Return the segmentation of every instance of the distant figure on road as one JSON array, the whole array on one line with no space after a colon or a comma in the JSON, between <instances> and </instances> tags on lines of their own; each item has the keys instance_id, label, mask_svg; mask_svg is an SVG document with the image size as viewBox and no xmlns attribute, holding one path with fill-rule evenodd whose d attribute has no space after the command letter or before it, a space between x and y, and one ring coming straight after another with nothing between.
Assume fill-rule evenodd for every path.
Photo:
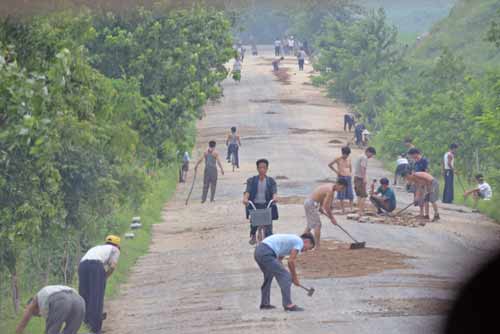
<instances>
[{"instance_id":1,"label":"distant figure on road","mask_svg":"<svg viewBox=\"0 0 500 334\"><path fill-rule=\"evenodd\" d=\"M258 175L248 179L246 183L246 189L243 198L243 203L245 206L246 216L248 220L250 217L250 211L252 208L249 201L253 202L257 209L263 209L267 207L272 200L273 202L271 206L272 212L272 221L279 219L277 204L277 182L272 178L267 176L269 165L269 161L266 159L259 159L256 163ZM256 235L258 228L259 227L250 225L250 239L249 243L253 245L257 242ZM264 227L264 233L265 237L272 235L272 224Z\"/></svg>"},{"instance_id":2,"label":"distant figure on road","mask_svg":"<svg viewBox=\"0 0 500 334\"><path fill-rule=\"evenodd\" d=\"M206 203L209 187L211 192L210 202L214 202L218 176L217 166L219 166L222 175L224 175L224 171L222 165L220 161L218 151L217 153L215 149L216 145L216 141L210 141L208 149L204 153L202 157L198 160L195 166L195 172L198 168L202 161L205 161L204 180L201 203Z\"/></svg>"},{"instance_id":3,"label":"distant figure on road","mask_svg":"<svg viewBox=\"0 0 500 334\"><path fill-rule=\"evenodd\" d=\"M306 55L307 57L306 53L303 48L301 48L297 55L298 61L299 71L303 71L304 70L304 66Z\"/></svg>"},{"instance_id":4,"label":"distant figure on road","mask_svg":"<svg viewBox=\"0 0 500 334\"><path fill-rule=\"evenodd\" d=\"M433 205L434 216L431 222L436 222L440 220L440 216L438 210L437 201L439 197L439 181L430 174L426 172L416 172L412 174L407 174L405 177L406 181L415 184L417 191L415 201L419 203L420 209L420 214L419 218L422 218L428 220L430 219L429 210L429 202Z\"/></svg>"},{"instance_id":5,"label":"distant figure on road","mask_svg":"<svg viewBox=\"0 0 500 334\"><path fill-rule=\"evenodd\" d=\"M355 142L358 147L362 147L363 145L363 132L365 129L365 128L364 124L360 123L355 126L354 135L355 133Z\"/></svg>"},{"instance_id":6,"label":"distant figure on road","mask_svg":"<svg viewBox=\"0 0 500 334\"><path fill-rule=\"evenodd\" d=\"M276 59L272 61L273 69L273 71L277 72L278 70L279 72L279 66L282 60L284 60L284 57L280 57L279 59Z\"/></svg>"},{"instance_id":7,"label":"distant figure on road","mask_svg":"<svg viewBox=\"0 0 500 334\"><path fill-rule=\"evenodd\" d=\"M480 199L488 201L491 200L492 196L492 189L490 185L484 181L484 177L482 174L478 174L474 177L478 183L477 187L474 188L466 191L464 194L464 198L467 199L468 196L472 195L474 203L473 206L473 211L477 211L477 206Z\"/></svg>"},{"instance_id":8,"label":"distant figure on road","mask_svg":"<svg viewBox=\"0 0 500 334\"><path fill-rule=\"evenodd\" d=\"M282 46L280 38L276 38L275 42L274 40L275 56L278 57L281 55L281 46Z\"/></svg>"},{"instance_id":9,"label":"distant figure on road","mask_svg":"<svg viewBox=\"0 0 500 334\"><path fill-rule=\"evenodd\" d=\"M241 146L241 142L240 137L237 133L237 129L236 127L232 127L231 129L231 133L227 136L226 140L227 150L227 160L230 164L231 162L231 155L234 155L235 163L236 167L239 168L239 147Z\"/></svg>"},{"instance_id":10,"label":"distant figure on road","mask_svg":"<svg viewBox=\"0 0 500 334\"><path fill-rule=\"evenodd\" d=\"M85 323L93 333L101 333L103 318L103 306L106 284L107 279L111 276L117 266L120 255L120 247L121 241L118 236L110 235L105 239L106 244L93 247L84 255L80 262L78 271L79 285L79 292L85 301L86 314L85 315Z\"/></svg>"},{"instance_id":11,"label":"distant figure on road","mask_svg":"<svg viewBox=\"0 0 500 334\"><path fill-rule=\"evenodd\" d=\"M411 170L409 162L407 158L400 155L397 160L397 166L395 172L394 181L393 185L397 185L398 176L399 177L401 177L406 174L411 172Z\"/></svg>"},{"instance_id":12,"label":"distant figure on road","mask_svg":"<svg viewBox=\"0 0 500 334\"><path fill-rule=\"evenodd\" d=\"M389 213L395 210L396 206L396 199L394 191L389 187L390 181L386 178L381 178L380 181L380 186L375 193L370 195L370 200L377 209L377 213L380 214L384 213Z\"/></svg>"},{"instance_id":13,"label":"distant figure on road","mask_svg":"<svg viewBox=\"0 0 500 334\"><path fill-rule=\"evenodd\" d=\"M344 115L344 131L347 131L347 128L350 133L352 129L355 125L355 120L353 115L348 113Z\"/></svg>"},{"instance_id":14,"label":"distant figure on road","mask_svg":"<svg viewBox=\"0 0 500 334\"><path fill-rule=\"evenodd\" d=\"M22 334L33 316L42 316L46 321L44 334L77 334L85 316L85 301L73 288L65 286L47 286L42 289L28 302L22 318L16 329L16 334ZM64 324L64 330L62 330Z\"/></svg>"},{"instance_id":15,"label":"distant figure on road","mask_svg":"<svg viewBox=\"0 0 500 334\"><path fill-rule=\"evenodd\" d=\"M311 233L313 230L317 249L320 249L321 228L322 224L321 225L320 213L322 213L328 217L332 224L336 225L337 222L332 212L332 204L335 197L335 193L343 192L347 185L346 179L338 178L335 184L325 184L318 186L304 203L305 214L306 214L307 225L304 233Z\"/></svg>"},{"instance_id":16,"label":"distant figure on road","mask_svg":"<svg viewBox=\"0 0 500 334\"><path fill-rule=\"evenodd\" d=\"M241 77L242 63L238 57L236 57L233 64L232 76L234 81L237 83L238 83L241 81Z\"/></svg>"},{"instance_id":17,"label":"distant figure on road","mask_svg":"<svg viewBox=\"0 0 500 334\"><path fill-rule=\"evenodd\" d=\"M275 306L271 305L270 299L271 295L271 286L273 278L276 278L281 290L282 298L282 304L285 311L303 311L303 308L299 307L292 302L291 295L291 283L295 284L296 286L300 286L300 282L297 275L295 261L300 253L313 249L315 245L314 237L310 234L304 234L300 237L289 234L278 234L266 238L256 248L254 254L254 258L258 265L264 276L264 281L261 290L261 297L260 310L266 310L275 309ZM282 263L282 258L289 256L287 260L289 271L286 270Z\"/></svg>"},{"instance_id":18,"label":"distant figure on road","mask_svg":"<svg viewBox=\"0 0 500 334\"><path fill-rule=\"evenodd\" d=\"M347 184L343 191L337 191L337 198L340 202L342 213L345 213L344 200L349 200L350 204L350 211L353 212L353 205L354 195L352 185L352 163L349 157L351 153L351 149L347 146L341 149L341 155L334 160L328 165L331 170L336 174L339 179L344 179ZM333 166L337 165L337 169Z\"/></svg>"},{"instance_id":19,"label":"distant figure on road","mask_svg":"<svg viewBox=\"0 0 500 334\"><path fill-rule=\"evenodd\" d=\"M454 185L455 163L455 155L458 148L458 144L452 143L449 148L449 151L444 154L441 166L444 177L445 182L442 203L453 203L454 197Z\"/></svg>"},{"instance_id":20,"label":"distant figure on road","mask_svg":"<svg viewBox=\"0 0 500 334\"><path fill-rule=\"evenodd\" d=\"M354 167L354 185L356 194L358 198L358 211L360 218L364 213L364 207L365 201L368 196L367 189L367 168L369 159L376 155L376 150L372 147L368 147L363 155L356 160Z\"/></svg>"},{"instance_id":21,"label":"distant figure on road","mask_svg":"<svg viewBox=\"0 0 500 334\"><path fill-rule=\"evenodd\" d=\"M186 151L183 156L183 161L181 171L181 178L180 182L183 183L185 182L187 178L187 174L189 170L190 157L188 152Z\"/></svg>"}]
</instances>

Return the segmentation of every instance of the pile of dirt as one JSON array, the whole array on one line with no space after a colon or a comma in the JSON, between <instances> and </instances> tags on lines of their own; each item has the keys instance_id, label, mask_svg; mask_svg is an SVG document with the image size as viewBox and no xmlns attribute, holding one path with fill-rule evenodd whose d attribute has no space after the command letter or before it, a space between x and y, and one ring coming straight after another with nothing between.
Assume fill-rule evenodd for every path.
<instances>
[{"instance_id":1,"label":"pile of dirt","mask_svg":"<svg viewBox=\"0 0 500 334\"><path fill-rule=\"evenodd\" d=\"M334 139L328 142L331 144L343 144L344 142L340 140L336 139Z\"/></svg>"},{"instance_id":2,"label":"pile of dirt","mask_svg":"<svg viewBox=\"0 0 500 334\"><path fill-rule=\"evenodd\" d=\"M434 298L413 298L409 299L383 299L365 300L366 303L380 310L379 311L371 312L361 312L362 315L386 317L409 316L421 316L440 315L447 314L450 310L453 302L451 300Z\"/></svg>"},{"instance_id":3,"label":"pile of dirt","mask_svg":"<svg viewBox=\"0 0 500 334\"><path fill-rule=\"evenodd\" d=\"M392 252L387 250L372 248L367 248L355 250L350 250L350 244L342 243L330 240L322 240L320 249L306 253L298 257L297 264L302 276L306 278L313 279L336 277L359 277L382 272L386 270L405 269L410 269L413 267L405 262L412 258L400 253Z\"/></svg>"},{"instance_id":4,"label":"pile of dirt","mask_svg":"<svg viewBox=\"0 0 500 334\"><path fill-rule=\"evenodd\" d=\"M418 227L422 227L426 225L426 220L420 220L415 216L411 213L407 213L399 216L378 216L374 214L370 216L366 217L364 221L359 221L357 222L364 223L379 224L400 226L416 228Z\"/></svg>"},{"instance_id":5,"label":"pile of dirt","mask_svg":"<svg viewBox=\"0 0 500 334\"><path fill-rule=\"evenodd\" d=\"M282 68L277 71L272 72L274 73L274 74L281 83L285 85L289 85L291 84L289 70L285 68Z\"/></svg>"}]
</instances>

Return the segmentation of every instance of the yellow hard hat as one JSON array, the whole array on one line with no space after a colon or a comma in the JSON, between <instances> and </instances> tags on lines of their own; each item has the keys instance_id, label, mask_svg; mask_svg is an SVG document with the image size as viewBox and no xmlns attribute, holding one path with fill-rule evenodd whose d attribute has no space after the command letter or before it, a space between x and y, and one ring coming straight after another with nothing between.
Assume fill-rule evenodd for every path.
<instances>
[{"instance_id":1,"label":"yellow hard hat","mask_svg":"<svg viewBox=\"0 0 500 334\"><path fill-rule=\"evenodd\" d=\"M121 241L120 237L113 235L108 235L105 240L106 242L114 245L118 247L120 247Z\"/></svg>"}]
</instances>

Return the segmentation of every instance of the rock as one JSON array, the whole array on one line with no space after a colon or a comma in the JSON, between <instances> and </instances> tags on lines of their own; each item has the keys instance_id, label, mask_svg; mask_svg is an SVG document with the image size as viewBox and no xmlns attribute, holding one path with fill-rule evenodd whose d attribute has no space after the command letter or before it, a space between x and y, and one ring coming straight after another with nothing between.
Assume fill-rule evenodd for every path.
<instances>
[{"instance_id":1,"label":"rock","mask_svg":"<svg viewBox=\"0 0 500 334\"><path fill-rule=\"evenodd\" d=\"M135 238L135 234L130 232L131 233L127 233L124 235L125 239L131 239Z\"/></svg>"}]
</instances>

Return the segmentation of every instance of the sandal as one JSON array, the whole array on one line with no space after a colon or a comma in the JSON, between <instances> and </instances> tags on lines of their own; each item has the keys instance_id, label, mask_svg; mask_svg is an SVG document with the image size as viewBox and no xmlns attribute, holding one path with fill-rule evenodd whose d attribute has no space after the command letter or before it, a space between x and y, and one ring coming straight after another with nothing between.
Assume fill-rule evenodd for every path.
<instances>
[{"instance_id":1,"label":"sandal","mask_svg":"<svg viewBox=\"0 0 500 334\"><path fill-rule=\"evenodd\" d=\"M262 310L266 310L275 309L276 307L272 305L260 305L260 309Z\"/></svg>"},{"instance_id":2,"label":"sandal","mask_svg":"<svg viewBox=\"0 0 500 334\"><path fill-rule=\"evenodd\" d=\"M297 312L304 311L304 309L296 305L294 305L290 307L286 306L284 308L285 311Z\"/></svg>"}]
</instances>

